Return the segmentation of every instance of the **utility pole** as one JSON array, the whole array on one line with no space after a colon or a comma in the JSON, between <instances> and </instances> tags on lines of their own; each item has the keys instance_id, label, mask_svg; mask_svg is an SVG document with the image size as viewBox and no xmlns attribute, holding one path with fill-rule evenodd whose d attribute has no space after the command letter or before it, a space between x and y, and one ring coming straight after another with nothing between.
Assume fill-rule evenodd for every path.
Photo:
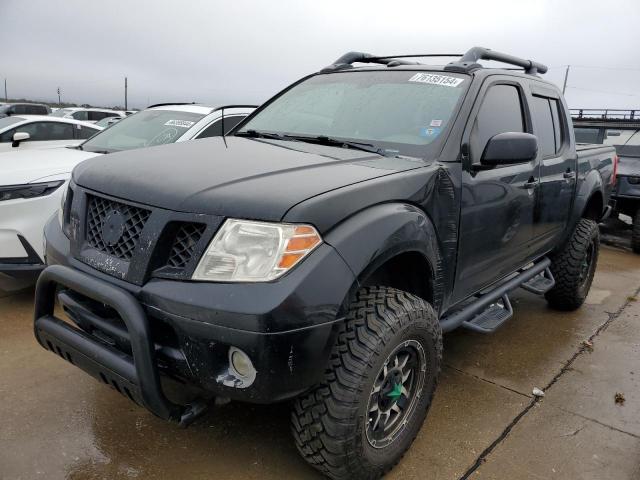
<instances>
[{"instance_id":1,"label":"utility pole","mask_svg":"<svg viewBox=\"0 0 640 480\"><path fill-rule=\"evenodd\" d=\"M564 78L563 89L563 96L565 93L569 73L570 65L567 65Z\"/></svg>"},{"instance_id":2,"label":"utility pole","mask_svg":"<svg viewBox=\"0 0 640 480\"><path fill-rule=\"evenodd\" d=\"M61 92L60 87L57 87L58 103L61 107Z\"/></svg>"},{"instance_id":3,"label":"utility pole","mask_svg":"<svg viewBox=\"0 0 640 480\"><path fill-rule=\"evenodd\" d=\"M8 102L7 87L7 80L5 77L4 82L4 88L5 98L5 102Z\"/></svg>"},{"instance_id":4,"label":"utility pole","mask_svg":"<svg viewBox=\"0 0 640 480\"><path fill-rule=\"evenodd\" d=\"M127 95L128 83L127 78L125 75L124 91L125 109L126 110L128 110L128 102Z\"/></svg>"}]
</instances>

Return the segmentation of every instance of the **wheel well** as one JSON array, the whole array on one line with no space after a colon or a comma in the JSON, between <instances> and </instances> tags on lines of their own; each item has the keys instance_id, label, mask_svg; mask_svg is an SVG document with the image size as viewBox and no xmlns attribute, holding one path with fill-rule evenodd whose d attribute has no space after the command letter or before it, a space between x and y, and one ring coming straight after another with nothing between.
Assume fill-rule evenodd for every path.
<instances>
[{"instance_id":1,"label":"wheel well","mask_svg":"<svg viewBox=\"0 0 640 480\"><path fill-rule=\"evenodd\" d=\"M432 272L431 267L425 256L418 252L405 252L392 257L369 274L362 281L360 286L385 286L399 289L413 294L423 299L432 304L434 300L433 295Z\"/></svg>"},{"instance_id":2,"label":"wheel well","mask_svg":"<svg viewBox=\"0 0 640 480\"><path fill-rule=\"evenodd\" d=\"M586 205L582 215L583 218L587 218L595 221L599 221L602 216L603 210L603 203L602 196L599 192L595 192L589 199Z\"/></svg>"}]
</instances>

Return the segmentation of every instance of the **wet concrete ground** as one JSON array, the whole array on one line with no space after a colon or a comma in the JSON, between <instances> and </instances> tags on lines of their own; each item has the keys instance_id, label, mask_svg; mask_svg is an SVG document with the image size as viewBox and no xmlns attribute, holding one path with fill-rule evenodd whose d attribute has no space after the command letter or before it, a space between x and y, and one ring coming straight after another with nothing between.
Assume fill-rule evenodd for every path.
<instances>
[{"instance_id":1,"label":"wet concrete ground","mask_svg":"<svg viewBox=\"0 0 640 480\"><path fill-rule=\"evenodd\" d=\"M495 334L487 336L461 330L445 336L445 366L431 412L415 443L389 479L527 479L531 478L588 479L640 479L640 256L628 252L624 232L613 241L614 246L603 247L595 281L586 305L575 313L561 313L548 309L543 299L519 290L513 297L515 317ZM32 333L32 292L0 297L0 480L33 479L244 479L321 478L299 458L289 434L288 405L254 406L231 404L214 410L186 431L157 419L82 372L37 346ZM543 400L532 397L534 386L546 391ZM616 392L625 396L623 405L614 402ZM583 346L585 340L592 342L592 349Z\"/></svg>"}]
</instances>

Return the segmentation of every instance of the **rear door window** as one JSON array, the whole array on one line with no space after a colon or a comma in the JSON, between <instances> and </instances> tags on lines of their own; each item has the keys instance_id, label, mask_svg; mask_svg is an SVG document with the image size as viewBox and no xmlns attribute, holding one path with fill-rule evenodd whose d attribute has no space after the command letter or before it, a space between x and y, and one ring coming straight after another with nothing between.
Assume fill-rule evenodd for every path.
<instances>
[{"instance_id":1,"label":"rear door window","mask_svg":"<svg viewBox=\"0 0 640 480\"><path fill-rule=\"evenodd\" d=\"M87 121L88 119L88 112L84 110L79 110L81 111L77 111L72 114L72 118L77 119L75 120Z\"/></svg>"},{"instance_id":2,"label":"rear door window","mask_svg":"<svg viewBox=\"0 0 640 480\"><path fill-rule=\"evenodd\" d=\"M543 97L533 96L532 107L532 111L534 120L535 130L538 140L538 145L543 157L548 157L554 155L556 150L555 146L554 127L551 111L548 98Z\"/></svg>"},{"instance_id":3,"label":"rear door window","mask_svg":"<svg viewBox=\"0 0 640 480\"><path fill-rule=\"evenodd\" d=\"M551 108L551 112L553 121L555 144L555 153L558 154L562 149L565 142L566 135L565 134L566 129L565 125L563 121L562 112L562 107L559 100L555 99L549 99L549 103Z\"/></svg>"},{"instance_id":4,"label":"rear door window","mask_svg":"<svg viewBox=\"0 0 640 480\"><path fill-rule=\"evenodd\" d=\"M26 106L26 114L37 115L47 115L48 113L46 107L39 105L28 105L30 106Z\"/></svg>"}]
</instances>

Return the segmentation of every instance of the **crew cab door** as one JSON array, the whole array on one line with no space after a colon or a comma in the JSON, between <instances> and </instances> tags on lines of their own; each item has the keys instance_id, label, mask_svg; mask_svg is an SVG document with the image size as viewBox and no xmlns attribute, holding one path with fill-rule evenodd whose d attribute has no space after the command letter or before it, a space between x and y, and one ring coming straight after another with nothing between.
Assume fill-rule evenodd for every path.
<instances>
[{"instance_id":1,"label":"crew cab door","mask_svg":"<svg viewBox=\"0 0 640 480\"><path fill-rule=\"evenodd\" d=\"M538 139L538 148L540 179L534 222L535 251L543 253L554 245L558 235L562 234L569 218L576 182L577 157L575 151L569 148L567 117L565 109L558 92L548 87L537 85L532 81L530 103L535 135Z\"/></svg>"},{"instance_id":2,"label":"crew cab door","mask_svg":"<svg viewBox=\"0 0 640 480\"><path fill-rule=\"evenodd\" d=\"M475 103L463 136L462 147L463 153L461 207L459 246L454 299L460 300L476 292L525 265L529 257L530 244L533 237L533 223L538 181L538 159L515 164L489 167L480 164L480 159L490 138L505 132L532 132L530 116L526 102L525 85L518 78L505 76L492 76L486 80Z\"/></svg>"}]
</instances>

